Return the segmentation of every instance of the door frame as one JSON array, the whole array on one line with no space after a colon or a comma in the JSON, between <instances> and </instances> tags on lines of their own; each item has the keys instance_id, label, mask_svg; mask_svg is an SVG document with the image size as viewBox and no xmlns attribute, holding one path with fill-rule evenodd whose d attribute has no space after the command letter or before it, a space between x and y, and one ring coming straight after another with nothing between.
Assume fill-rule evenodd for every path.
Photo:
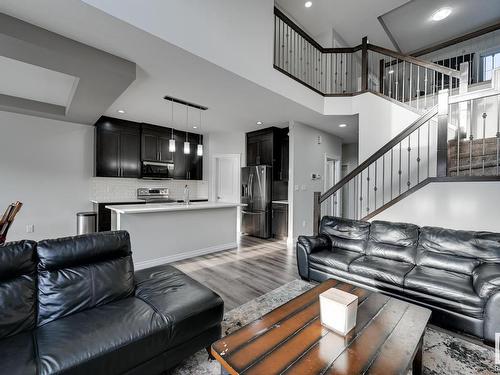
<instances>
[{"instance_id":1,"label":"door frame","mask_svg":"<svg viewBox=\"0 0 500 375\"><path fill-rule=\"evenodd\" d=\"M328 174L328 162L332 160L334 161L334 185L340 181L341 177L341 158L335 155L324 153L324 171L323 188L323 192L325 192L331 187L328 182L326 178ZM341 195L340 191L337 197L337 203L338 201L336 212L332 213L338 216L341 211Z\"/></svg>"},{"instance_id":2,"label":"door frame","mask_svg":"<svg viewBox=\"0 0 500 375\"><path fill-rule=\"evenodd\" d=\"M216 192L217 171L216 164L216 160L221 158L225 158L232 159L236 161L239 169L241 172L241 154L215 154L210 157L210 170L209 174L210 178L209 189L209 197L211 201L215 202L217 201ZM241 184L241 173L237 173L235 177L235 183L238 188ZM240 203L241 199L241 194L238 194L238 198L237 203Z\"/></svg>"}]
</instances>

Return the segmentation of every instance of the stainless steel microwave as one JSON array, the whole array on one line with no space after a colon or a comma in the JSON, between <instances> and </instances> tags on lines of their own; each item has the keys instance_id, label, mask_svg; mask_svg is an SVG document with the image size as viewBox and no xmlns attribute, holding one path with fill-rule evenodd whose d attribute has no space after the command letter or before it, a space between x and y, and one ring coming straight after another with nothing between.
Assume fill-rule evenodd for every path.
<instances>
[{"instance_id":1,"label":"stainless steel microwave","mask_svg":"<svg viewBox=\"0 0 500 375\"><path fill-rule=\"evenodd\" d=\"M142 161L142 178L147 179L172 179L174 171L174 164L169 162L162 162L146 161Z\"/></svg>"}]
</instances>

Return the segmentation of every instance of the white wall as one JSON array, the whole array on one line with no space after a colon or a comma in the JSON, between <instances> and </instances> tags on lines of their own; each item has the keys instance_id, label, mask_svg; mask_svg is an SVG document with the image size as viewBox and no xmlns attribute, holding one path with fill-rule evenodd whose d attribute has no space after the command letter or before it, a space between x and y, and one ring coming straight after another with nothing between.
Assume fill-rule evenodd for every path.
<instances>
[{"instance_id":1,"label":"white wall","mask_svg":"<svg viewBox=\"0 0 500 375\"><path fill-rule=\"evenodd\" d=\"M290 211L289 216L289 238L293 240L299 235L303 234L308 235L313 233L313 192L324 192L324 168L325 154L331 156L340 160L342 155L342 141L337 137L307 125L296 122L290 122L290 165L289 188L289 200L292 204L289 207ZM322 178L318 180L311 180L311 173L321 174ZM321 144L318 144L318 136L321 136Z\"/></svg>"},{"instance_id":2,"label":"white wall","mask_svg":"<svg viewBox=\"0 0 500 375\"><path fill-rule=\"evenodd\" d=\"M381 147L418 118L419 114L401 105L380 97L372 93L365 93L354 97L342 98L329 97L325 98L325 109L324 111L326 115L348 115L359 114L359 163L361 163L374 153Z\"/></svg>"},{"instance_id":3,"label":"white wall","mask_svg":"<svg viewBox=\"0 0 500 375\"><path fill-rule=\"evenodd\" d=\"M371 220L382 220L414 223L420 226L436 226L454 229L488 231L500 232L500 182L463 182L459 183L453 182L432 183L412 194L376 216Z\"/></svg>"},{"instance_id":4,"label":"white wall","mask_svg":"<svg viewBox=\"0 0 500 375\"><path fill-rule=\"evenodd\" d=\"M8 240L31 239L38 240L46 238L74 235L76 231L76 212L92 209L89 201L90 181L93 171L93 148L94 128L90 126L4 112L0 112L0 208L2 212L10 202L18 200L24 203L9 233ZM35 224L35 233L26 233L26 224Z\"/></svg>"},{"instance_id":5,"label":"white wall","mask_svg":"<svg viewBox=\"0 0 500 375\"><path fill-rule=\"evenodd\" d=\"M210 1L202 0L180 1L150 0L146 6L141 2L134 0L109 1L105 0L83 0L87 3L158 37L262 86L321 113L323 105L323 97L277 71L273 67L274 39L274 0L222 0Z\"/></svg>"}]
</instances>

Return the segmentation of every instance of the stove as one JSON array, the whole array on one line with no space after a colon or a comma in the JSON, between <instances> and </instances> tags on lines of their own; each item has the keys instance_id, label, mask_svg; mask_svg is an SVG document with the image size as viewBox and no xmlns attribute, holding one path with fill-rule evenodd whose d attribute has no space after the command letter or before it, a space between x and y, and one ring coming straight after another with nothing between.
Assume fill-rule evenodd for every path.
<instances>
[{"instance_id":1,"label":"stove","mask_svg":"<svg viewBox=\"0 0 500 375\"><path fill-rule=\"evenodd\" d=\"M176 203L176 200L169 197L169 188L137 188L137 199L143 200L147 203Z\"/></svg>"}]
</instances>

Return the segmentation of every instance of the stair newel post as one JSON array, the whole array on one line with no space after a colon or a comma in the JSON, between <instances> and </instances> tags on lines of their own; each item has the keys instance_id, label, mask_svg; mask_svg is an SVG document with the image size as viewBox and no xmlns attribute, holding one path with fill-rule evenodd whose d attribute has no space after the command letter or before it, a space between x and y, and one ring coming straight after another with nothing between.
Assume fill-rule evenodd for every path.
<instances>
[{"instance_id":1,"label":"stair newel post","mask_svg":"<svg viewBox=\"0 0 500 375\"><path fill-rule=\"evenodd\" d=\"M314 236L319 234L319 230L321 218L321 201L320 203L321 196L321 192L314 192L313 203L313 232Z\"/></svg>"},{"instance_id":2,"label":"stair newel post","mask_svg":"<svg viewBox=\"0 0 500 375\"><path fill-rule=\"evenodd\" d=\"M368 89L368 40L366 36L362 38L362 61L361 82L361 91L367 91Z\"/></svg>"},{"instance_id":3,"label":"stair newel post","mask_svg":"<svg viewBox=\"0 0 500 375\"><path fill-rule=\"evenodd\" d=\"M449 98L449 89L439 90L438 97L438 118L437 141L437 166L436 177L446 177L448 174L448 124Z\"/></svg>"},{"instance_id":4,"label":"stair newel post","mask_svg":"<svg viewBox=\"0 0 500 375\"><path fill-rule=\"evenodd\" d=\"M462 138L462 128L467 133L467 122L469 117L468 112L468 105L467 101L463 101L458 104L459 108L459 121L458 125L456 139L457 137L457 154L456 171L456 175L459 176L460 174L460 141ZM469 62L465 62L460 64L459 89L459 94L466 94L468 91L469 69Z\"/></svg>"}]
</instances>

